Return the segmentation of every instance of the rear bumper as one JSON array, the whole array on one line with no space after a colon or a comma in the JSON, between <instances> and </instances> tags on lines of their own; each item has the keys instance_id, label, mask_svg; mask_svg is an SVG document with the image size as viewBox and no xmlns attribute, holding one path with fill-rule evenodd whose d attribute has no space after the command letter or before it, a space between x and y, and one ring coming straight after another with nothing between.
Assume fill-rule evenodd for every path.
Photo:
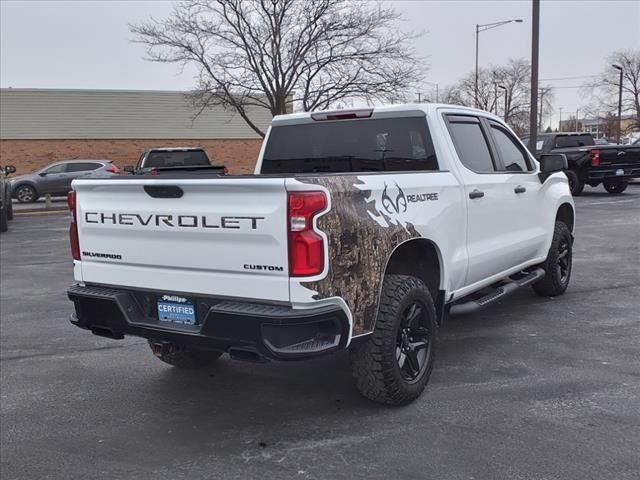
<instances>
[{"instance_id":1,"label":"rear bumper","mask_svg":"<svg viewBox=\"0 0 640 480\"><path fill-rule=\"evenodd\" d=\"M70 319L74 325L100 335L118 339L128 335L138 336L160 342L173 342L183 344L195 349L223 351L238 350L254 352L263 357L278 360L299 360L313 357L344 349L348 342L350 325L346 313L336 305L329 305L308 309L293 309L289 307L222 300L209 297L195 296L198 323L194 325L175 324L157 319L155 303L156 293L87 286L73 285L67 292L69 299L74 302L75 310Z\"/></svg>"},{"instance_id":2,"label":"rear bumper","mask_svg":"<svg viewBox=\"0 0 640 480\"><path fill-rule=\"evenodd\" d=\"M590 181L619 180L623 180L627 181L635 177L640 177L640 165L635 165L631 166L627 165L623 165L619 166L605 167L594 169L589 169L587 172L587 179ZM622 174L618 174L621 169Z\"/></svg>"}]
</instances>

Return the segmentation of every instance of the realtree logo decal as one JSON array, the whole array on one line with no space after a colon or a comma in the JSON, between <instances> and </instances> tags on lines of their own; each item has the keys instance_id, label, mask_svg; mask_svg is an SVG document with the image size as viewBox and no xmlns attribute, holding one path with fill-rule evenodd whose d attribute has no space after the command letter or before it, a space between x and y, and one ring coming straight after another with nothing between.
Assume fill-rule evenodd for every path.
<instances>
[{"instance_id":1,"label":"realtree logo decal","mask_svg":"<svg viewBox=\"0 0 640 480\"><path fill-rule=\"evenodd\" d=\"M382 207L390 214L397 214L407 212L408 203L415 203L429 201L438 201L438 193L422 193L407 195L406 197L400 186L396 182L395 185L398 191L394 198L388 194L388 187L385 181L385 187L382 194Z\"/></svg>"},{"instance_id":2,"label":"realtree logo decal","mask_svg":"<svg viewBox=\"0 0 640 480\"><path fill-rule=\"evenodd\" d=\"M402 213L406 212L407 208L407 200L402 190L396 182L395 185L398 191L397 195L395 196L395 200L390 197L387 191L387 185L385 181L385 186L382 195L382 203L383 207L389 214L398 213Z\"/></svg>"}]
</instances>

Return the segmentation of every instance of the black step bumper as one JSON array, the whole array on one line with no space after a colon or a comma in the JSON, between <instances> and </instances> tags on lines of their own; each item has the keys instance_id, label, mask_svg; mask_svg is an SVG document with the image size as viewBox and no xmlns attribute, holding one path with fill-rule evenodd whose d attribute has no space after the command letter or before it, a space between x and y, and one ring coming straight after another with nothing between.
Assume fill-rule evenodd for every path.
<instances>
[{"instance_id":1,"label":"black step bumper","mask_svg":"<svg viewBox=\"0 0 640 480\"><path fill-rule=\"evenodd\" d=\"M604 166L595 168L590 168L587 173L587 181L628 181L636 177L640 177L640 164L634 165L625 164L623 165Z\"/></svg>"},{"instance_id":2,"label":"black step bumper","mask_svg":"<svg viewBox=\"0 0 640 480\"><path fill-rule=\"evenodd\" d=\"M245 351L254 352L261 357L279 360L298 360L314 357L344 349L348 340L350 326L346 313L334 304L308 309L294 309L284 306L238 302L194 295L185 295L195 299L198 321L196 325L176 324L156 319L155 301L159 293L116 289L93 286L74 285L67 290L68 298L74 302L75 310L70 319L71 323L99 335L117 339L130 335L146 338L159 342L176 342L195 349L223 351Z\"/></svg>"}]
</instances>

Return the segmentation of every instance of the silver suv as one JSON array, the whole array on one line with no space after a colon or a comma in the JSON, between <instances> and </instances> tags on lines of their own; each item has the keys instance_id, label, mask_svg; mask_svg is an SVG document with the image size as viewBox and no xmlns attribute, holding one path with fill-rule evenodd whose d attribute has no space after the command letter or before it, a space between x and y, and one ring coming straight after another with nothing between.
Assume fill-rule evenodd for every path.
<instances>
[{"instance_id":1,"label":"silver suv","mask_svg":"<svg viewBox=\"0 0 640 480\"><path fill-rule=\"evenodd\" d=\"M104 177L119 174L120 170L111 160L71 160L53 163L37 172L16 177L11 180L11 196L22 203L34 202L41 196L48 194L55 196L65 196L70 191L72 179L88 176Z\"/></svg>"}]
</instances>

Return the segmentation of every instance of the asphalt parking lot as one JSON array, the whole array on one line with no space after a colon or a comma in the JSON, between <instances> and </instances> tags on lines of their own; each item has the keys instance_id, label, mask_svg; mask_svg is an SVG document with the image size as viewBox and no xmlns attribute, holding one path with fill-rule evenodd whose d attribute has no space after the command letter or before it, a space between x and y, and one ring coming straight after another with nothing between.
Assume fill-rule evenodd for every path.
<instances>
[{"instance_id":1,"label":"asphalt parking lot","mask_svg":"<svg viewBox=\"0 0 640 480\"><path fill-rule=\"evenodd\" d=\"M155 359L143 339L130 338L120 341L104 339L71 326L67 319L72 307L64 291L72 281L66 215L17 216L1 239L1 475L3 479L251 479L357 479L637 479L640 467L640 187L633 184L623 195L611 196L596 188L577 198L577 226L573 278L567 294L554 300L537 297L528 289L478 314L450 319L441 330L435 371L423 397L404 409L379 406L360 398L351 381L346 354L302 363L247 364L224 358L208 371L179 372Z\"/></svg>"}]
</instances>

